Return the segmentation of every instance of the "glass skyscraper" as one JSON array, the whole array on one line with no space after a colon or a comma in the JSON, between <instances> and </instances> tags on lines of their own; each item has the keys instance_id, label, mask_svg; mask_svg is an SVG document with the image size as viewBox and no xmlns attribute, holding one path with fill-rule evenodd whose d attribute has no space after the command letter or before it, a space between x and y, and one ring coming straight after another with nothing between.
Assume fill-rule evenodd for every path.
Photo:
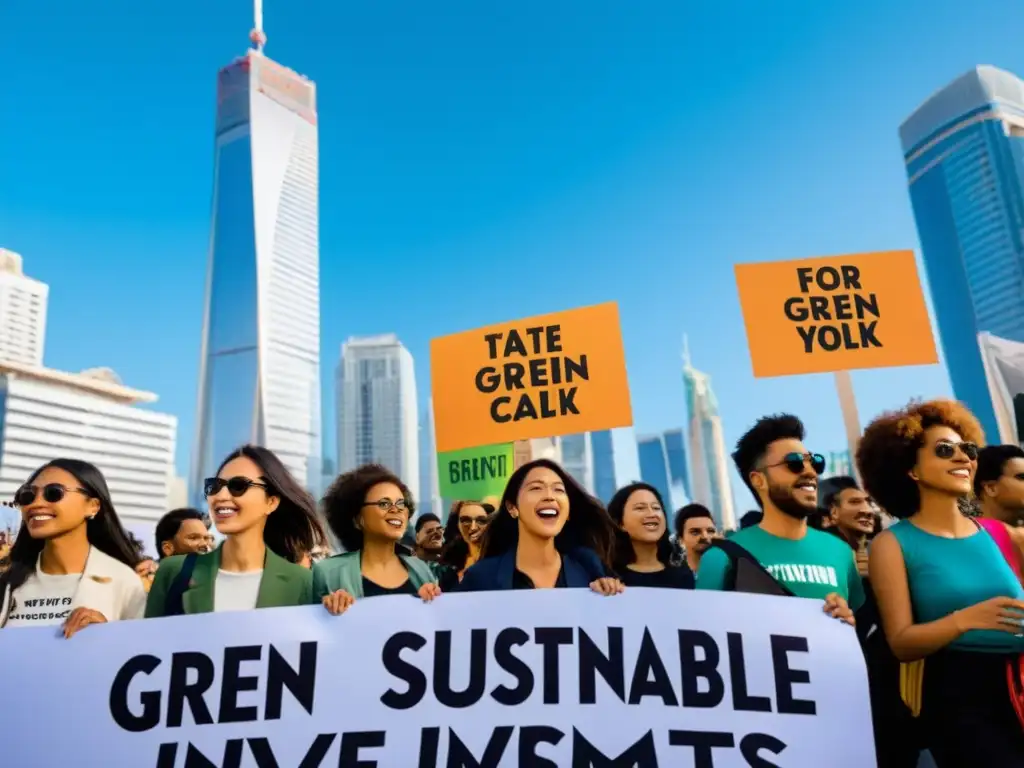
<instances>
[{"instance_id":1,"label":"glass skyscraper","mask_svg":"<svg viewBox=\"0 0 1024 768\"><path fill-rule=\"evenodd\" d=\"M318 209L318 136L315 83L265 57L260 51L253 50L220 71L218 76L212 226L202 339L196 436L191 486L194 499L202 493L202 478L211 474L225 455L245 442L254 442L275 451L299 482L309 488L319 483L321 470L320 343Z\"/></svg>"},{"instance_id":2,"label":"glass skyscraper","mask_svg":"<svg viewBox=\"0 0 1024 768\"><path fill-rule=\"evenodd\" d=\"M1024 82L1014 75L990 66L981 66L961 76L929 98L899 128L911 198L944 356L956 397L965 402L978 417L990 440L998 439L999 431L978 340L980 331L1013 341L1024 342L1024 151Z\"/></svg>"},{"instance_id":3,"label":"glass skyscraper","mask_svg":"<svg viewBox=\"0 0 1024 768\"><path fill-rule=\"evenodd\" d=\"M688 499L691 495L688 466L684 433L682 429L674 429L664 432L665 450L670 482L673 491L676 495L672 502L673 506L678 507L685 503L684 499Z\"/></svg>"},{"instance_id":4,"label":"glass skyscraper","mask_svg":"<svg viewBox=\"0 0 1024 768\"><path fill-rule=\"evenodd\" d=\"M593 494L607 505L617 489L616 466L616 457L612 430L603 430L590 433L591 451L593 470Z\"/></svg>"},{"instance_id":5,"label":"glass skyscraper","mask_svg":"<svg viewBox=\"0 0 1024 768\"><path fill-rule=\"evenodd\" d=\"M689 422L690 495L693 501L704 505L710 509L720 530L736 528L735 507L729 475L729 458L725 447L724 438L717 400L712 389L709 375L692 368L687 349L684 353L683 376Z\"/></svg>"},{"instance_id":6,"label":"glass skyscraper","mask_svg":"<svg viewBox=\"0 0 1024 768\"><path fill-rule=\"evenodd\" d=\"M640 436L637 441L641 476L642 481L657 489L666 507L670 508L672 504L668 465L664 443L661 435Z\"/></svg>"}]
</instances>

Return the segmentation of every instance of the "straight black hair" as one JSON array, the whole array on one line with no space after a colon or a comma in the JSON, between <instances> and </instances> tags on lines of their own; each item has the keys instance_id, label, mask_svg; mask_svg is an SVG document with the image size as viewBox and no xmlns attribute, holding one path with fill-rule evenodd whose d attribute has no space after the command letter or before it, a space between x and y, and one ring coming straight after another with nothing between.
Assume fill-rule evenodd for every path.
<instances>
[{"instance_id":1,"label":"straight black hair","mask_svg":"<svg viewBox=\"0 0 1024 768\"><path fill-rule=\"evenodd\" d=\"M657 544L657 559L666 567L671 564L672 550L667 512L662 498L658 490L652 485L642 482L635 482L617 490L608 505L608 515L618 527L613 568L619 574L635 561L635 552L631 538L622 528L625 508L633 493L643 490L651 492L655 497L665 519L665 529Z\"/></svg>"},{"instance_id":2,"label":"straight black hair","mask_svg":"<svg viewBox=\"0 0 1024 768\"><path fill-rule=\"evenodd\" d=\"M155 528L155 539L157 556L162 559L164 555L161 547L164 542L173 540L186 520L199 520L209 529L210 522L206 515L194 508L185 507L173 510L164 515L157 524Z\"/></svg>"},{"instance_id":3,"label":"straight black hair","mask_svg":"<svg viewBox=\"0 0 1024 768\"><path fill-rule=\"evenodd\" d=\"M96 465L77 459L59 458L50 461L34 471L24 484L31 486L43 471L49 468L61 469L74 476L81 487L92 498L99 502L99 509L94 518L86 520L86 532L89 543L105 554L133 568L140 562L140 557L117 516L105 478ZM13 590L21 586L34 571L46 540L32 538L23 522L8 556L9 567L0 574L0 596L8 586Z\"/></svg>"},{"instance_id":4,"label":"straight black hair","mask_svg":"<svg viewBox=\"0 0 1024 768\"><path fill-rule=\"evenodd\" d=\"M458 571L462 571L465 567L470 552L468 542L462 537L459 525L459 519L462 508L468 506L478 506L482 508L490 521L495 512L493 505L482 502L461 500L454 502L451 506L445 528L444 537L445 545L440 557L440 562L453 568Z\"/></svg>"},{"instance_id":5,"label":"straight black hair","mask_svg":"<svg viewBox=\"0 0 1024 768\"><path fill-rule=\"evenodd\" d=\"M613 564L616 539L616 526L599 500L592 496L558 464L548 459L538 459L522 465L509 478L500 504L483 537L481 544L481 558L498 556L516 548L518 541L518 523L511 515L508 507L516 505L518 494L529 472L536 467L545 467L557 474L564 484L569 503L570 515L562 530L555 539L556 548L563 553L579 547L592 549L608 568Z\"/></svg>"},{"instance_id":6,"label":"straight black hair","mask_svg":"<svg viewBox=\"0 0 1024 768\"><path fill-rule=\"evenodd\" d=\"M312 496L300 486L275 453L263 447L249 444L240 447L223 460L217 471L218 475L229 462L242 457L248 458L260 468L261 478L267 486L265 492L268 497L276 497L280 499L278 507L267 518L263 536L266 546L280 556L296 564L307 554L326 543L325 531L317 515L316 504Z\"/></svg>"}]
</instances>

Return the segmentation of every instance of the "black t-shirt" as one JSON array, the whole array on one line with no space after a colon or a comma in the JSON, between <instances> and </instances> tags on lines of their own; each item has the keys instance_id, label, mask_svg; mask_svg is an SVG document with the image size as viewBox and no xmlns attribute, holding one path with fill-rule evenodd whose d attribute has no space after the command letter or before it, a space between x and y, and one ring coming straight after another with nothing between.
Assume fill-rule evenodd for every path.
<instances>
[{"instance_id":1,"label":"black t-shirt","mask_svg":"<svg viewBox=\"0 0 1024 768\"><path fill-rule=\"evenodd\" d=\"M512 589L536 589L535 585L530 577L525 573L517 569L513 572ZM560 570L556 579L555 588L566 588L567 585L563 566Z\"/></svg>"},{"instance_id":2,"label":"black t-shirt","mask_svg":"<svg viewBox=\"0 0 1024 768\"><path fill-rule=\"evenodd\" d=\"M393 588L385 588L370 580L364 576L362 579L364 597L382 596L391 595L415 595L418 593L410 580L406 580L403 584Z\"/></svg>"},{"instance_id":3,"label":"black t-shirt","mask_svg":"<svg viewBox=\"0 0 1024 768\"><path fill-rule=\"evenodd\" d=\"M627 567L622 569L621 578L622 582L628 587L668 588L681 589L694 589L695 585L694 576L688 567L678 566L666 566L663 570L652 572L641 572L633 570Z\"/></svg>"}]
</instances>

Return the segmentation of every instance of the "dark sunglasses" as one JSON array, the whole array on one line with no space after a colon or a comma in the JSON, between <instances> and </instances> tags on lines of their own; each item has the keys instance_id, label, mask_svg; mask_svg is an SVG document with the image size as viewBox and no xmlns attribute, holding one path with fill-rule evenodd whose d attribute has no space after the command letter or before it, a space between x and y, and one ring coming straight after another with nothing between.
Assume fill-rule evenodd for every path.
<instances>
[{"instance_id":1,"label":"dark sunglasses","mask_svg":"<svg viewBox=\"0 0 1024 768\"><path fill-rule=\"evenodd\" d=\"M232 497L239 497L245 494L252 487L267 489L268 485L243 476L237 476L226 479L217 477L204 479L204 493L206 497L212 497L219 493L222 489L226 487Z\"/></svg>"},{"instance_id":2,"label":"dark sunglasses","mask_svg":"<svg viewBox=\"0 0 1024 768\"><path fill-rule=\"evenodd\" d=\"M486 515L484 516L475 517L467 516L460 516L459 520L459 524L463 526L469 526L476 525L482 527L486 525L488 519Z\"/></svg>"},{"instance_id":3,"label":"dark sunglasses","mask_svg":"<svg viewBox=\"0 0 1024 768\"><path fill-rule=\"evenodd\" d=\"M813 453L803 454L795 452L785 455L781 461L770 465L765 465L765 469L782 466L785 466L792 474L799 474L803 472L807 463L809 463L813 471L819 475L824 472L826 465L826 459L820 454Z\"/></svg>"},{"instance_id":4,"label":"dark sunglasses","mask_svg":"<svg viewBox=\"0 0 1024 768\"><path fill-rule=\"evenodd\" d=\"M19 488L14 497L15 504L20 507L26 507L34 503L40 492L45 502L53 504L60 502L69 492L80 493L87 497L93 496L88 490L81 488L69 488L57 483L44 485L41 489L34 485L26 485Z\"/></svg>"},{"instance_id":5,"label":"dark sunglasses","mask_svg":"<svg viewBox=\"0 0 1024 768\"><path fill-rule=\"evenodd\" d=\"M947 460L952 459L955 455L957 448L959 448L966 458L971 461L975 461L978 457L979 449L975 443L971 442L965 442L955 443L948 441L938 441L934 447L934 452L937 458Z\"/></svg>"}]
</instances>

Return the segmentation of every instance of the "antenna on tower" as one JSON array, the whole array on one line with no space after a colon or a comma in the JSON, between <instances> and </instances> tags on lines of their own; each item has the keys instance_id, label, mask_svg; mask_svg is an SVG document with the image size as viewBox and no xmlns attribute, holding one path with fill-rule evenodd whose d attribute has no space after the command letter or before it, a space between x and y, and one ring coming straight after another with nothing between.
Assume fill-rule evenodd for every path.
<instances>
[{"instance_id":1,"label":"antenna on tower","mask_svg":"<svg viewBox=\"0 0 1024 768\"><path fill-rule=\"evenodd\" d=\"M254 27L250 33L250 40L253 44L257 52L262 53L267 39L263 29L263 15L262 0L254 0Z\"/></svg>"},{"instance_id":2,"label":"antenna on tower","mask_svg":"<svg viewBox=\"0 0 1024 768\"><path fill-rule=\"evenodd\" d=\"M688 368L691 367L690 355L689 351L688 340L688 335L684 333L683 338L683 357L684 367Z\"/></svg>"}]
</instances>

